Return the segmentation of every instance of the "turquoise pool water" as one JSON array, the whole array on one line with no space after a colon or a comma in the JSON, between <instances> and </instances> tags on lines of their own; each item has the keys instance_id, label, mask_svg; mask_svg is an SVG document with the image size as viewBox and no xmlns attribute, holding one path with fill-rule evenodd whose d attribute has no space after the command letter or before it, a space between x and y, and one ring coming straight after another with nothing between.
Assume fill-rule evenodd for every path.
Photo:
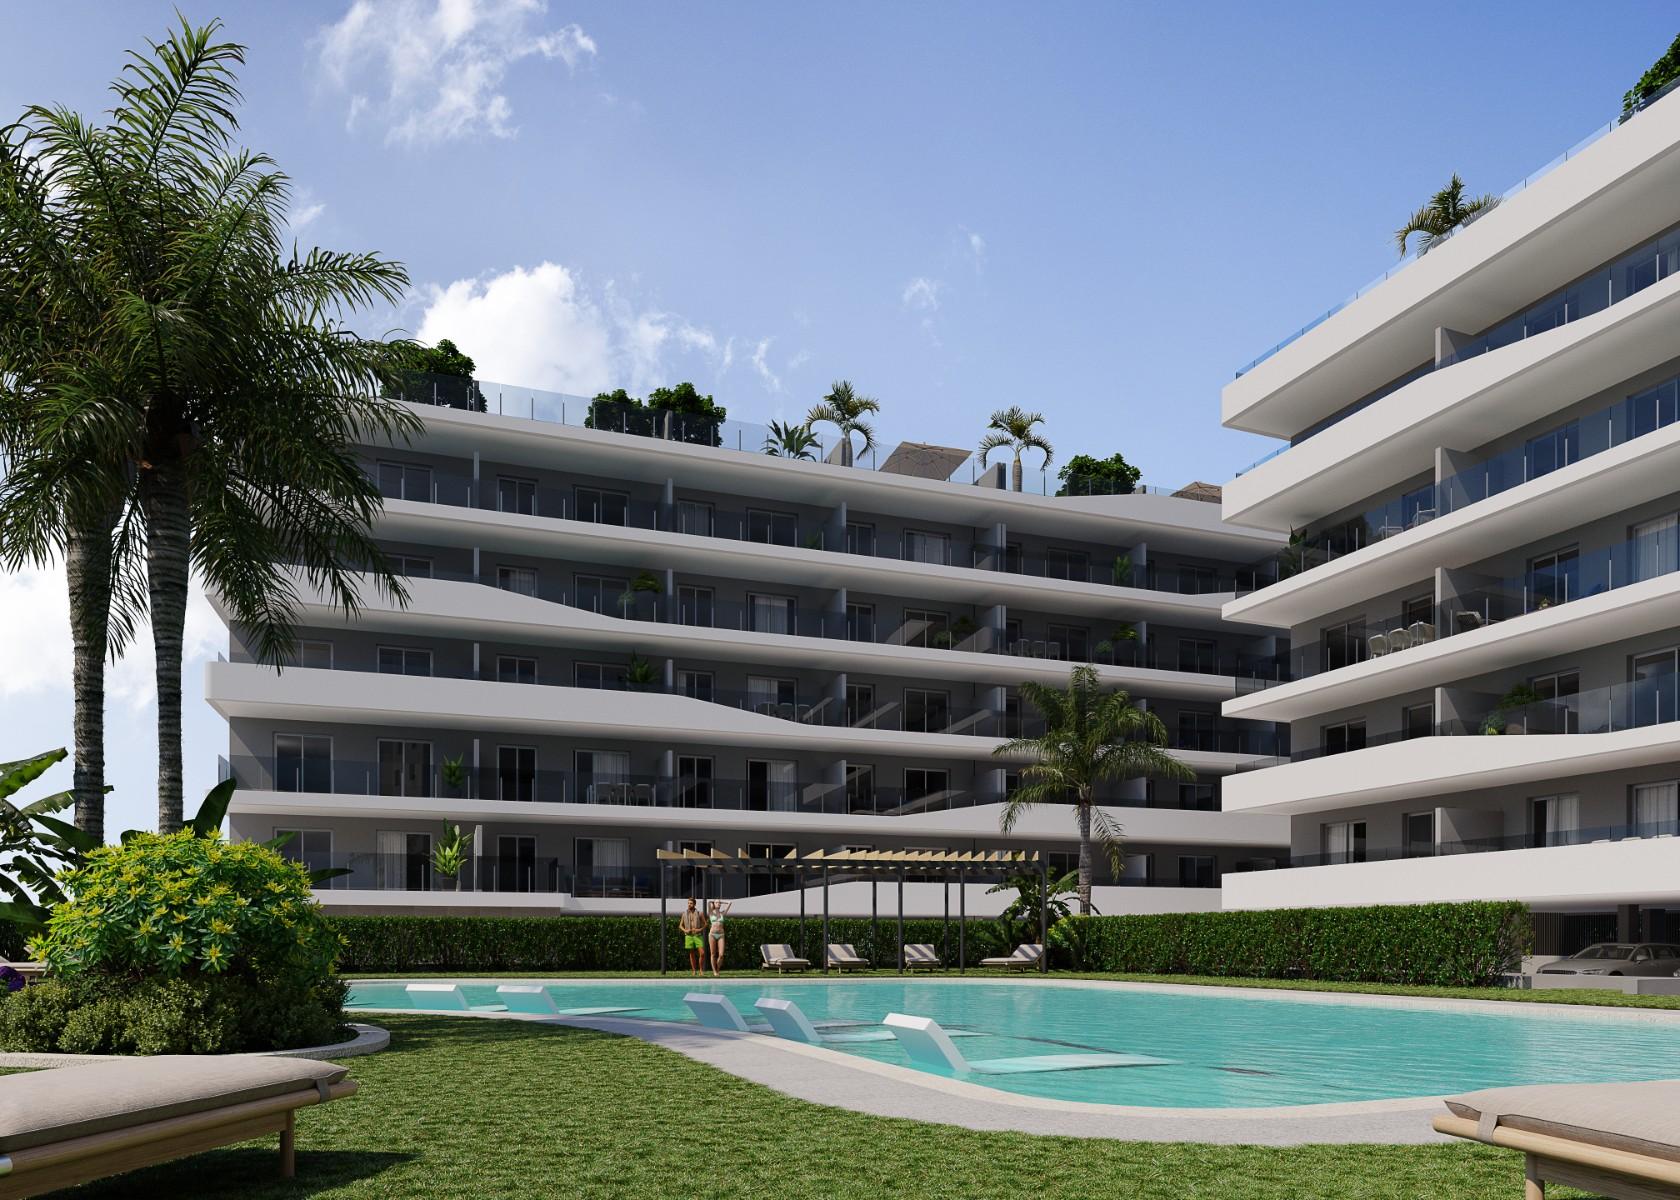
<instances>
[{"instance_id":1,"label":"turquoise pool water","mask_svg":"<svg viewBox=\"0 0 1680 1200\"><path fill-rule=\"evenodd\" d=\"M1161 1107L1239 1107L1332 1103L1441 1094L1522 1083L1633 1080L1680 1077L1680 1025L1520 1003L1493 1013L1339 1004L1240 994L1169 993L1036 984L949 983L927 980L886 981L724 982L717 984L564 982L547 987L561 1008L624 1008L623 1017L693 1022L681 998L690 990L722 992L750 1019L761 996L794 999L812 1020L878 1024L889 1011L931 1017L947 1028L975 1032L955 1043L969 1061L1093 1051L1140 1054L1168 1060L1167 1065L975 1076L971 1082L1022 1094L1068 1100ZM402 984L355 983L352 1006L414 1008ZM832 1044L836 1051L914 1067L895 1041ZM495 985L464 985L470 1003L495 1003Z\"/></svg>"}]
</instances>

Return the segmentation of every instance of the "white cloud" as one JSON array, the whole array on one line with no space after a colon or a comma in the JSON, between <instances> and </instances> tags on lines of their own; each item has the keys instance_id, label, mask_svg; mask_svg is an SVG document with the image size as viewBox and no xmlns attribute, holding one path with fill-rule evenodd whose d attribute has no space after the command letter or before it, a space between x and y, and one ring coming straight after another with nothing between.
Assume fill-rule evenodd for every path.
<instances>
[{"instance_id":1,"label":"white cloud","mask_svg":"<svg viewBox=\"0 0 1680 1200\"><path fill-rule=\"evenodd\" d=\"M384 87L384 99L376 103L390 143L420 145L485 134L506 139L517 134L511 102L501 89L510 66L529 58L562 62L569 71L597 54L597 43L576 23L542 32L535 26L547 12L543 0L375 0L355 0L337 23L323 27L315 40L321 70L335 86L351 93L345 128L353 129L365 111L376 106L367 86Z\"/></svg>"},{"instance_id":2,"label":"white cloud","mask_svg":"<svg viewBox=\"0 0 1680 1200\"><path fill-rule=\"evenodd\" d=\"M904 286L901 297L901 302L904 308L909 311L932 312L939 309L941 294L945 285L940 281L923 276L919 276L912 279Z\"/></svg>"},{"instance_id":3,"label":"white cloud","mask_svg":"<svg viewBox=\"0 0 1680 1200\"><path fill-rule=\"evenodd\" d=\"M782 388L781 380L768 365L768 352L774 338L765 338L758 341L750 363L770 393L779 393Z\"/></svg>"},{"instance_id":4,"label":"white cloud","mask_svg":"<svg viewBox=\"0 0 1680 1200\"><path fill-rule=\"evenodd\" d=\"M795 371L809 362L811 356L809 350L801 349L792 356L788 361L785 368L788 372Z\"/></svg>"},{"instance_id":5,"label":"white cloud","mask_svg":"<svg viewBox=\"0 0 1680 1200\"><path fill-rule=\"evenodd\" d=\"M481 379L585 396L623 386L635 395L695 373L696 364L720 374L733 360L733 338L721 342L711 331L676 314L631 302L609 282L593 295L570 269L547 261L532 268L516 267L497 275L431 286L423 295L424 311L415 336L429 344L447 336L475 359Z\"/></svg>"},{"instance_id":6,"label":"white cloud","mask_svg":"<svg viewBox=\"0 0 1680 1200\"><path fill-rule=\"evenodd\" d=\"M962 232L966 235L967 251L977 275L984 270L987 247L984 239L979 233L963 228Z\"/></svg>"},{"instance_id":7,"label":"white cloud","mask_svg":"<svg viewBox=\"0 0 1680 1200\"><path fill-rule=\"evenodd\" d=\"M290 216L288 224L293 232L300 231L322 215L326 207L324 203L306 203Z\"/></svg>"}]
</instances>

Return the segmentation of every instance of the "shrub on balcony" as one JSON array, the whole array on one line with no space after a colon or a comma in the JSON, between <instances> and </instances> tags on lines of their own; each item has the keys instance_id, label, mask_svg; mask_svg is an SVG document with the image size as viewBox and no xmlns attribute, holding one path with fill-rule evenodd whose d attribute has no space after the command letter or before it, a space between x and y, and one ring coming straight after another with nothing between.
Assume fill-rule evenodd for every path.
<instances>
[{"instance_id":1,"label":"shrub on balcony","mask_svg":"<svg viewBox=\"0 0 1680 1200\"><path fill-rule=\"evenodd\" d=\"M270 847L250 842L231 844L187 830L172 835L136 834L122 845L99 848L61 879L67 899L53 909L46 933L30 942L30 952L49 966L50 979L0 1000L0 1049L121 1053L217 1053L278 1049L331 1042L342 1031L345 988L335 975L340 941L312 896L308 871Z\"/></svg>"}]
</instances>

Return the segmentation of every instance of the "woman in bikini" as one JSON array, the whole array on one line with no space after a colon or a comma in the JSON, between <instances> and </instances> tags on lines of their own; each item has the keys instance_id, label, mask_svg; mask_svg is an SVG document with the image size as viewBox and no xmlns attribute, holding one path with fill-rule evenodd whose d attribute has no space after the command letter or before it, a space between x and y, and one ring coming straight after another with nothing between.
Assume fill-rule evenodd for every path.
<instances>
[{"instance_id":1,"label":"woman in bikini","mask_svg":"<svg viewBox=\"0 0 1680 1200\"><path fill-rule=\"evenodd\" d=\"M714 900L708 904L710 921L709 938L711 946L711 959L713 976L717 977L721 968L725 952L725 919L732 902L728 901Z\"/></svg>"},{"instance_id":2,"label":"woman in bikini","mask_svg":"<svg viewBox=\"0 0 1680 1200\"><path fill-rule=\"evenodd\" d=\"M690 896L687 907L680 920L679 929L683 936L684 946L688 954L692 975L700 978L704 974L705 943L702 935L705 927L705 919L698 910L696 900Z\"/></svg>"}]
</instances>

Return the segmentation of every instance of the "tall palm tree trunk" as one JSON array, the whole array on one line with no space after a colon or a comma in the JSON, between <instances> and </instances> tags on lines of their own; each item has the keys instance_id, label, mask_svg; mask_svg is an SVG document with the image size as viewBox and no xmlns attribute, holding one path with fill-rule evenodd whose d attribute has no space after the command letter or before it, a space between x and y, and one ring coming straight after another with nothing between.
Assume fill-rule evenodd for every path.
<instances>
[{"instance_id":1,"label":"tall palm tree trunk","mask_svg":"<svg viewBox=\"0 0 1680 1200\"><path fill-rule=\"evenodd\" d=\"M177 465L156 468L144 474L141 491L147 532L148 587L155 658L158 723L158 831L164 834L178 831L183 823L182 776L182 664L185 616L189 585L190 517L184 474Z\"/></svg>"},{"instance_id":2,"label":"tall palm tree trunk","mask_svg":"<svg viewBox=\"0 0 1680 1200\"><path fill-rule=\"evenodd\" d=\"M104 837L104 674L109 645L109 615L114 517L75 522L67 537L66 570L73 651L74 745L73 788L75 825L102 841Z\"/></svg>"},{"instance_id":3,"label":"tall palm tree trunk","mask_svg":"<svg viewBox=\"0 0 1680 1200\"><path fill-rule=\"evenodd\" d=\"M840 458L839 465L850 468L853 464L853 454L850 433L843 431L840 446Z\"/></svg>"},{"instance_id":4,"label":"tall palm tree trunk","mask_svg":"<svg viewBox=\"0 0 1680 1200\"><path fill-rule=\"evenodd\" d=\"M1089 794L1082 794L1079 798L1077 809L1079 840L1077 893L1083 917L1091 914L1092 871L1091 836L1092 822Z\"/></svg>"},{"instance_id":5,"label":"tall palm tree trunk","mask_svg":"<svg viewBox=\"0 0 1680 1200\"><path fill-rule=\"evenodd\" d=\"M1012 489L1018 493L1023 491L1024 475L1021 454L1016 452L1013 459L1012 472Z\"/></svg>"}]
</instances>

